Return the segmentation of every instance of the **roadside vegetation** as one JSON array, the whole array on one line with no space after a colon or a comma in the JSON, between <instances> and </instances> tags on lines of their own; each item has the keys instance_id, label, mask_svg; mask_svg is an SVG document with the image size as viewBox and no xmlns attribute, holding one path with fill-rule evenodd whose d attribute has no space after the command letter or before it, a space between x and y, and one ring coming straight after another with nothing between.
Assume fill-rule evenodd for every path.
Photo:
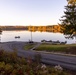
<instances>
[{"instance_id":1,"label":"roadside vegetation","mask_svg":"<svg viewBox=\"0 0 76 75\"><path fill-rule=\"evenodd\" d=\"M60 65L52 67L50 66L46 66L46 65L39 62L40 61L32 61L31 57L29 57L26 59L22 57L18 57L16 52L11 52L13 53L6 52L2 50L0 50L0 75L73 75L75 74L71 74L69 71L65 70L65 72L62 67ZM37 58L35 59L37 60Z\"/></svg>"},{"instance_id":2,"label":"roadside vegetation","mask_svg":"<svg viewBox=\"0 0 76 75\"><path fill-rule=\"evenodd\" d=\"M33 48L36 44L37 43L29 43L24 46L24 50L29 50Z\"/></svg>"},{"instance_id":3,"label":"roadside vegetation","mask_svg":"<svg viewBox=\"0 0 76 75\"><path fill-rule=\"evenodd\" d=\"M52 52L57 52L69 54L76 54L76 44L71 44L59 45L55 45L44 43L43 42L40 46L33 50L39 51L43 51Z\"/></svg>"}]
</instances>

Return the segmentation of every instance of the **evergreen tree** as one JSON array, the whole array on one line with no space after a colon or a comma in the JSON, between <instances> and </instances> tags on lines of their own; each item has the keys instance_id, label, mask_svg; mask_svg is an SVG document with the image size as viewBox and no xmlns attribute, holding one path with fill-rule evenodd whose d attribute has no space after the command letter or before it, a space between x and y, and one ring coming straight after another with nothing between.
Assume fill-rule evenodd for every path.
<instances>
[{"instance_id":1,"label":"evergreen tree","mask_svg":"<svg viewBox=\"0 0 76 75\"><path fill-rule=\"evenodd\" d=\"M64 13L65 15L61 18L64 18L60 20L61 22L61 30L65 35L69 35L69 37L73 37L76 36L76 0L67 0L68 3L66 7L65 5L66 12L65 10Z\"/></svg>"}]
</instances>

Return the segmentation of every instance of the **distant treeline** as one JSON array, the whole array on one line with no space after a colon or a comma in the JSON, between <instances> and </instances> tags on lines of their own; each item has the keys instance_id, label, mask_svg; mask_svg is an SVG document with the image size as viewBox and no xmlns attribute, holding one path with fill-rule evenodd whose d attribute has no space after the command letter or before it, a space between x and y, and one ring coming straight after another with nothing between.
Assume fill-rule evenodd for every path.
<instances>
[{"instance_id":1,"label":"distant treeline","mask_svg":"<svg viewBox=\"0 0 76 75\"><path fill-rule=\"evenodd\" d=\"M42 31L55 32L60 32L61 30L61 26L59 25L49 25L47 26L0 26L1 31L2 30L7 30L5 31L10 30L23 30L36 31L41 31L42 33Z\"/></svg>"},{"instance_id":2,"label":"distant treeline","mask_svg":"<svg viewBox=\"0 0 76 75\"><path fill-rule=\"evenodd\" d=\"M28 30L28 27L26 26L0 26L1 30Z\"/></svg>"}]
</instances>

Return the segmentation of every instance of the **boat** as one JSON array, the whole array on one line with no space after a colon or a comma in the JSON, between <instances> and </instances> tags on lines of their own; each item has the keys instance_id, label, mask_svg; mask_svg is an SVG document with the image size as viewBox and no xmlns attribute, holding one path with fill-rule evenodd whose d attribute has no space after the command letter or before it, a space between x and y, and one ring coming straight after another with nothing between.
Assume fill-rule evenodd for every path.
<instances>
[{"instance_id":1,"label":"boat","mask_svg":"<svg viewBox=\"0 0 76 75\"><path fill-rule=\"evenodd\" d=\"M20 38L20 36L15 36L15 38Z\"/></svg>"},{"instance_id":2,"label":"boat","mask_svg":"<svg viewBox=\"0 0 76 75\"><path fill-rule=\"evenodd\" d=\"M2 32L2 29L0 27L0 32Z\"/></svg>"}]
</instances>

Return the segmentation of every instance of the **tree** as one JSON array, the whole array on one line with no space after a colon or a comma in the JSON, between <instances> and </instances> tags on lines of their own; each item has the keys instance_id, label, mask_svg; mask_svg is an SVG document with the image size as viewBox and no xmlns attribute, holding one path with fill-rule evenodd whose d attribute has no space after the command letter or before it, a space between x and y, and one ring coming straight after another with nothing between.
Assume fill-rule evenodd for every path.
<instances>
[{"instance_id":1,"label":"tree","mask_svg":"<svg viewBox=\"0 0 76 75\"><path fill-rule=\"evenodd\" d=\"M60 26L61 24L61 30L65 35L69 35L69 37L73 37L76 36L76 0L67 0L68 3L66 7L65 5L66 12L65 10L64 13L65 15L61 17L64 18L60 20L61 22Z\"/></svg>"},{"instance_id":2,"label":"tree","mask_svg":"<svg viewBox=\"0 0 76 75\"><path fill-rule=\"evenodd\" d=\"M68 4L76 4L76 0L67 0Z\"/></svg>"}]
</instances>

